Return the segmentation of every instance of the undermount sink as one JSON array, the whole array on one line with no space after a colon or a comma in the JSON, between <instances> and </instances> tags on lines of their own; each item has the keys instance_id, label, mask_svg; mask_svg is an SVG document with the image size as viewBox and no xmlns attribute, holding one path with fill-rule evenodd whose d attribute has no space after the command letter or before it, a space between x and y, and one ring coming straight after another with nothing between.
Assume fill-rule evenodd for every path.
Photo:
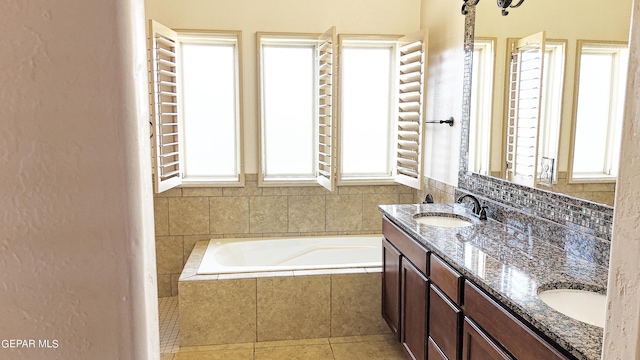
<instances>
[{"instance_id":1,"label":"undermount sink","mask_svg":"<svg viewBox=\"0 0 640 360\"><path fill-rule=\"evenodd\" d=\"M469 219L462 216L456 214L442 213L424 213L422 214L418 214L414 216L414 220L419 223L432 226L441 227L447 227L451 228L460 227L465 227L474 225L474 223Z\"/></svg>"},{"instance_id":2,"label":"undermount sink","mask_svg":"<svg viewBox=\"0 0 640 360\"><path fill-rule=\"evenodd\" d=\"M539 292L538 295L542 301L555 310L563 314L575 319L595 326L604 327L606 306L606 295L601 293L583 290L569 289L551 289Z\"/></svg>"}]
</instances>

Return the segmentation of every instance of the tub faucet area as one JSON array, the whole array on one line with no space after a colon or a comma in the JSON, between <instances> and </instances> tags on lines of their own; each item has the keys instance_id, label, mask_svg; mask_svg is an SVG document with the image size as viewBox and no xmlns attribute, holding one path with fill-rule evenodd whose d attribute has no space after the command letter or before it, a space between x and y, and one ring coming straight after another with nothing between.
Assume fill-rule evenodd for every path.
<instances>
[{"instance_id":1,"label":"tub faucet area","mask_svg":"<svg viewBox=\"0 0 640 360\"><path fill-rule=\"evenodd\" d=\"M461 196L455 201L458 203L462 203L465 198L471 199L473 202L473 214L477 216L480 220L487 220L487 216L486 212L487 206L485 205L481 205L478 199L474 196L470 194L465 194Z\"/></svg>"}]
</instances>

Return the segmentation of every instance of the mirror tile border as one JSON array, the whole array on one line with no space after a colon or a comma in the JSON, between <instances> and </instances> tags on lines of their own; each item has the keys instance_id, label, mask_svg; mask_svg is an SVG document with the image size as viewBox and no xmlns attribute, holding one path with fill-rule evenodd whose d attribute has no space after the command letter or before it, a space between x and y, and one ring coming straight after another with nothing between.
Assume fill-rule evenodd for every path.
<instances>
[{"instance_id":1,"label":"mirror tile border","mask_svg":"<svg viewBox=\"0 0 640 360\"><path fill-rule=\"evenodd\" d=\"M463 106L462 112L458 187L501 204L516 208L530 215L555 222L581 232L609 241L611 240L613 220L613 207L547 191L519 185L500 179L468 172L470 110L473 51L475 19L475 7L471 7L465 18L464 61Z\"/></svg>"}]
</instances>

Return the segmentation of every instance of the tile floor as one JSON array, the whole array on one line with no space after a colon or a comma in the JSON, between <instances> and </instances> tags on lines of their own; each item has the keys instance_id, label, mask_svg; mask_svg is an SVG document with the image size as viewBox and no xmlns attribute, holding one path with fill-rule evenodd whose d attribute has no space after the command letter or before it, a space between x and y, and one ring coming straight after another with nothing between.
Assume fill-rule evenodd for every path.
<instances>
[{"instance_id":1,"label":"tile floor","mask_svg":"<svg viewBox=\"0 0 640 360\"><path fill-rule=\"evenodd\" d=\"M297 340L274 341L221 345L190 347L179 347L179 331L178 324L177 297L159 298L161 353L161 360L280 360L284 359L293 360L389 360L402 360L406 359L400 345L391 334L381 335L343 337Z\"/></svg>"}]
</instances>

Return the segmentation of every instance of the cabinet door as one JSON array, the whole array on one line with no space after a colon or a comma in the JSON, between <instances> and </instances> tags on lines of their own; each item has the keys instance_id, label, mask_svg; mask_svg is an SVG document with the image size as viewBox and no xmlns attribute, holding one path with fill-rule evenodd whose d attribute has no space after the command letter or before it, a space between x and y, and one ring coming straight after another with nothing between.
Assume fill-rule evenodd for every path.
<instances>
[{"instance_id":1,"label":"cabinet door","mask_svg":"<svg viewBox=\"0 0 640 360\"><path fill-rule=\"evenodd\" d=\"M400 334L399 330L400 318L400 257L401 255L395 247L384 238L382 241L383 257L382 292L382 316L398 339L400 341Z\"/></svg>"},{"instance_id":2,"label":"cabinet door","mask_svg":"<svg viewBox=\"0 0 640 360\"><path fill-rule=\"evenodd\" d=\"M471 320L467 317L464 318L463 333L463 345L462 360L491 360L514 359L498 345L481 329Z\"/></svg>"},{"instance_id":3,"label":"cabinet door","mask_svg":"<svg viewBox=\"0 0 640 360\"><path fill-rule=\"evenodd\" d=\"M462 310L455 304L432 283L430 289L428 324L429 324L429 336L449 360L459 359L461 347Z\"/></svg>"},{"instance_id":4,"label":"cabinet door","mask_svg":"<svg viewBox=\"0 0 640 360\"><path fill-rule=\"evenodd\" d=\"M401 317L400 321L401 329L401 342L405 351L409 354L412 359L418 359L422 360L426 358L427 326L427 311L426 307L428 303L428 281L425 275L420 272L413 264L403 257L402 260L402 266Z\"/></svg>"},{"instance_id":5,"label":"cabinet door","mask_svg":"<svg viewBox=\"0 0 640 360\"><path fill-rule=\"evenodd\" d=\"M558 359L570 359L548 341L544 339L513 315L495 300L487 295L475 285L465 280L464 297L464 313L512 355L521 360L534 360L543 359L547 360Z\"/></svg>"}]
</instances>

